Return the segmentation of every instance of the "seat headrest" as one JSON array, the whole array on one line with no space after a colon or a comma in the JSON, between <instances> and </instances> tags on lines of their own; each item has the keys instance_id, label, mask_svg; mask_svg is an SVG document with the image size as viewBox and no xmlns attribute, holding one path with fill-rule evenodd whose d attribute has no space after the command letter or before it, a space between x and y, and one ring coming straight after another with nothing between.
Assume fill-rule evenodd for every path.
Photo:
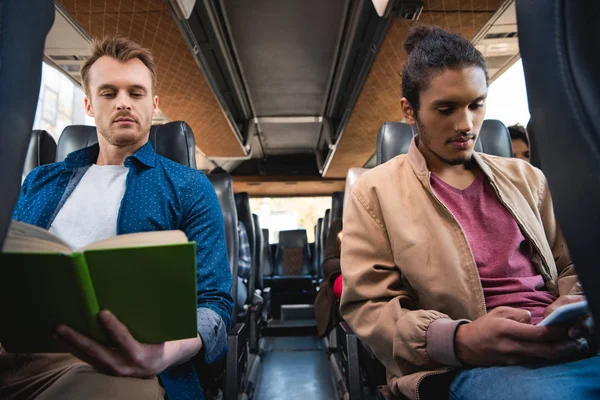
<instances>
[{"instance_id":1,"label":"seat headrest","mask_svg":"<svg viewBox=\"0 0 600 400\"><path fill-rule=\"evenodd\" d=\"M385 122L379 129L377 137L377 165L385 163L398 155L407 153L413 137L413 130L409 124L398 122Z\"/></svg>"},{"instance_id":2,"label":"seat headrest","mask_svg":"<svg viewBox=\"0 0 600 400\"><path fill-rule=\"evenodd\" d=\"M479 137L474 149L479 152L504 157L513 157L510 134L506 126L500 121L491 119L484 121L481 128Z\"/></svg>"},{"instance_id":3,"label":"seat headrest","mask_svg":"<svg viewBox=\"0 0 600 400\"><path fill-rule=\"evenodd\" d=\"M347 173L345 185L344 204L344 209L346 209L346 204L350 196L350 188L358 179L364 172L368 170L367 168L350 168Z\"/></svg>"},{"instance_id":4,"label":"seat headrest","mask_svg":"<svg viewBox=\"0 0 600 400\"><path fill-rule=\"evenodd\" d=\"M308 245L307 234L305 229L297 229L295 230L288 230L279 232L279 248L303 248Z\"/></svg>"},{"instance_id":5,"label":"seat headrest","mask_svg":"<svg viewBox=\"0 0 600 400\"><path fill-rule=\"evenodd\" d=\"M338 191L340 192L334 192L332 196L332 203L331 210L330 223L331 225L331 221L336 220L334 219L342 218L343 213L344 197L344 192Z\"/></svg>"},{"instance_id":6,"label":"seat headrest","mask_svg":"<svg viewBox=\"0 0 600 400\"><path fill-rule=\"evenodd\" d=\"M188 124L182 121L174 121L160 125L154 125L151 127L149 139L156 153L179 163L192 168L196 169L195 148L195 140L191 129ZM56 161L63 161L69 153L90 146L98 142L96 130L95 126L77 125L66 126L60 137L56 154Z\"/></svg>"},{"instance_id":7,"label":"seat headrest","mask_svg":"<svg viewBox=\"0 0 600 400\"><path fill-rule=\"evenodd\" d=\"M34 169L39 166L52 163L55 161L56 151L57 146L53 137L45 130L33 130L28 147L23 172L23 176L25 176Z\"/></svg>"}]
</instances>

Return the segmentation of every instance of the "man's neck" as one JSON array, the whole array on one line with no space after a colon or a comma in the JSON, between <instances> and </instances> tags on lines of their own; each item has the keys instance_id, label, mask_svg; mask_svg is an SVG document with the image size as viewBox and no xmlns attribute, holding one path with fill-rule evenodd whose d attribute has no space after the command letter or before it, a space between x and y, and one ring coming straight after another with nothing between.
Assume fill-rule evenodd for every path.
<instances>
[{"instance_id":1,"label":"man's neck","mask_svg":"<svg viewBox=\"0 0 600 400\"><path fill-rule=\"evenodd\" d=\"M469 187L475 179L478 173L479 169L475 163L452 165L442 160L421 143L417 147L425 159L430 172L450 185L458 189L463 190Z\"/></svg>"},{"instance_id":2,"label":"man's neck","mask_svg":"<svg viewBox=\"0 0 600 400\"><path fill-rule=\"evenodd\" d=\"M96 163L97 166L116 165L123 165L126 158L133 154L147 143L148 137L144 140L127 146L118 146L108 143L103 137L99 135L98 142L100 149Z\"/></svg>"}]
</instances>

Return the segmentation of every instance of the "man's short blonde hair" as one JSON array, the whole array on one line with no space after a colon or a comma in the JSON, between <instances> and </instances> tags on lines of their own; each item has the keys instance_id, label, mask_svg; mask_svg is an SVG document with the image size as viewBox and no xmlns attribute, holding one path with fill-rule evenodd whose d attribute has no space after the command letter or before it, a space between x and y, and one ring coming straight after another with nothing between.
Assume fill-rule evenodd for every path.
<instances>
[{"instance_id":1,"label":"man's short blonde hair","mask_svg":"<svg viewBox=\"0 0 600 400\"><path fill-rule=\"evenodd\" d=\"M108 56L116 59L121 62L126 62L132 59L137 58L144 63L151 73L152 83L152 93L155 94L156 82L156 66L150 50L143 47L137 43L121 36L110 35L103 38L96 38L92 41L91 48L91 55L82 66L81 71L82 81L85 93L89 95L89 71L92 65L102 56Z\"/></svg>"}]
</instances>

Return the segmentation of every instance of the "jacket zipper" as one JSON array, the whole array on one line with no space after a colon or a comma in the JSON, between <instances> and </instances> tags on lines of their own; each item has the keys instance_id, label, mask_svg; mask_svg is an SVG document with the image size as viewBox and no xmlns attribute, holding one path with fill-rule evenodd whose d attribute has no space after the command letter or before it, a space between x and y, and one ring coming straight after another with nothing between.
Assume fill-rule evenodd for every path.
<instances>
[{"instance_id":1,"label":"jacket zipper","mask_svg":"<svg viewBox=\"0 0 600 400\"><path fill-rule=\"evenodd\" d=\"M552 282L552 276L550 272L550 269L546 263L545 259L540 249L532 238L532 237L519 220L516 216L513 210L502 198L495 184L492 180L488 178L490 184L494 190L499 200L508 211L516 222L522 232L527 239L533 246L540 259L542 266L542 271L543 275L546 275L546 279Z\"/></svg>"},{"instance_id":2,"label":"jacket zipper","mask_svg":"<svg viewBox=\"0 0 600 400\"><path fill-rule=\"evenodd\" d=\"M428 182L426 186L430 192L436 200L446 211L450 215L452 219L458 226L468 247L472 262L480 284L480 288L483 301L484 310L484 314L487 313L487 306L484 292L480 276L474 256L470 246L465 232L460 224L456 218L452 213L439 199L433 190L430 185L431 179L431 173L429 170L428 175Z\"/></svg>"}]
</instances>

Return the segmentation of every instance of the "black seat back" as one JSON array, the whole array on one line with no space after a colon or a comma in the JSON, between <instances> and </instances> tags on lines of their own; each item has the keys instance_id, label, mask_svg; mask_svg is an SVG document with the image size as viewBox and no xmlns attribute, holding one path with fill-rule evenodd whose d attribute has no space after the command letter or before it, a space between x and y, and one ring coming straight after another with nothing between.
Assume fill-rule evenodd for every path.
<instances>
[{"instance_id":1,"label":"black seat back","mask_svg":"<svg viewBox=\"0 0 600 400\"><path fill-rule=\"evenodd\" d=\"M243 223L245 229L248 237L250 251L251 267L252 274L248 282L248 292L253 294L255 287L255 276L254 272L256 269L255 263L257 258L256 253L257 250L256 245L256 237L254 221L250 208L248 192L235 193L235 201L238 219L238 222Z\"/></svg>"},{"instance_id":2,"label":"black seat back","mask_svg":"<svg viewBox=\"0 0 600 400\"><path fill-rule=\"evenodd\" d=\"M28 147L23 172L23 177L27 176L32 170L39 166L55 162L57 145L53 137L45 130L33 130Z\"/></svg>"},{"instance_id":3,"label":"black seat back","mask_svg":"<svg viewBox=\"0 0 600 400\"><path fill-rule=\"evenodd\" d=\"M600 54L597 49L597 40L600 36L600 3L596 0L519 0L516 4L520 46L527 85L530 111L535 124L535 134L540 160L552 191L555 212L560 223L596 321L600 321L600 271L597 267L597 240L600 236L600 117L598 111L600 104Z\"/></svg>"},{"instance_id":4,"label":"black seat back","mask_svg":"<svg viewBox=\"0 0 600 400\"><path fill-rule=\"evenodd\" d=\"M149 141L151 142L156 153L174 161L192 168L196 168L195 149L195 140L191 129L188 124L182 121L175 121L160 125L153 125L150 130ZM63 161L69 153L89 146L98 142L96 127L83 125L72 125L66 127L63 131L59 139L56 154L56 161Z\"/></svg>"},{"instance_id":5,"label":"black seat back","mask_svg":"<svg viewBox=\"0 0 600 400\"><path fill-rule=\"evenodd\" d=\"M263 278L272 276L274 272L274 265L271 248L269 237L269 229L262 229L262 233L263 241L262 245L263 261Z\"/></svg>"},{"instance_id":6,"label":"black seat back","mask_svg":"<svg viewBox=\"0 0 600 400\"><path fill-rule=\"evenodd\" d=\"M312 272L310 261L310 255L306 231L307 230L301 229L295 230L279 231L279 242L277 246L276 254L275 273L280 276L303 276L310 275Z\"/></svg>"},{"instance_id":7,"label":"black seat back","mask_svg":"<svg viewBox=\"0 0 600 400\"><path fill-rule=\"evenodd\" d=\"M216 193L223 214L228 257L232 278L232 285L231 292L234 302L232 317L232 324L235 323L236 310L238 310L237 297L238 284L237 273L239 250L239 240L237 230L237 213L234 200L233 183L231 176L225 172L220 172L207 175Z\"/></svg>"},{"instance_id":8,"label":"black seat back","mask_svg":"<svg viewBox=\"0 0 600 400\"><path fill-rule=\"evenodd\" d=\"M413 130L409 124L398 122L385 122L379 129L377 137L377 165L382 164L401 154L406 154L407 152L413 137Z\"/></svg>"},{"instance_id":9,"label":"black seat back","mask_svg":"<svg viewBox=\"0 0 600 400\"><path fill-rule=\"evenodd\" d=\"M341 191L332 193L332 202L330 220L330 227L332 221L336 219L342 218L343 213L344 197L344 192Z\"/></svg>"},{"instance_id":10,"label":"black seat back","mask_svg":"<svg viewBox=\"0 0 600 400\"><path fill-rule=\"evenodd\" d=\"M316 227L315 246L315 250L316 254L313 255L314 260L314 264L315 270L319 276L319 277L323 277L322 265L323 257L323 240L322 236L323 222L323 218L318 218Z\"/></svg>"},{"instance_id":11,"label":"black seat back","mask_svg":"<svg viewBox=\"0 0 600 400\"><path fill-rule=\"evenodd\" d=\"M506 126L501 121L489 119L483 122L478 139L474 147L475 151L482 152L488 154L504 157L513 157L510 134Z\"/></svg>"},{"instance_id":12,"label":"black seat back","mask_svg":"<svg viewBox=\"0 0 600 400\"><path fill-rule=\"evenodd\" d=\"M326 246L326 241L328 236L330 224L330 221L331 209L327 209L324 216L323 220L322 237L322 249L323 253Z\"/></svg>"},{"instance_id":13,"label":"black seat back","mask_svg":"<svg viewBox=\"0 0 600 400\"><path fill-rule=\"evenodd\" d=\"M264 289L263 268L263 259L264 255L263 246L263 235L262 230L260 226L259 220L259 216L256 214L252 214L255 231L255 258L254 265L255 289L260 289L261 291Z\"/></svg>"}]
</instances>

